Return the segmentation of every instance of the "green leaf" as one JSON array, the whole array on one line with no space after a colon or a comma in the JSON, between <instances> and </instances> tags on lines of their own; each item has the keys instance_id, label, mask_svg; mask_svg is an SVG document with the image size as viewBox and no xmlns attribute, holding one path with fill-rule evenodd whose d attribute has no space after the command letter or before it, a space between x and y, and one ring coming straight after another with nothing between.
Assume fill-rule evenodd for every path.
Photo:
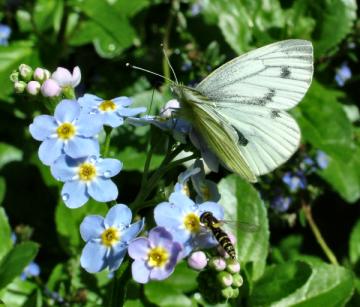
<instances>
[{"instance_id":1,"label":"green leaf","mask_svg":"<svg viewBox=\"0 0 360 307\"><path fill-rule=\"evenodd\" d=\"M8 284L15 278L21 274L24 269L35 257L38 252L39 247L37 243L31 242L26 242L14 246L12 250L4 257L0 264L0 289L4 288Z\"/></svg>"},{"instance_id":2,"label":"green leaf","mask_svg":"<svg viewBox=\"0 0 360 307\"><path fill-rule=\"evenodd\" d=\"M177 265L173 274L169 278L164 280L160 282L152 281L145 285L145 294L149 301L162 307L169 306L192 306L191 300L187 297L184 293L196 290L197 286L196 278L199 273L188 268L186 262L182 261Z\"/></svg>"},{"instance_id":3,"label":"green leaf","mask_svg":"<svg viewBox=\"0 0 360 307\"><path fill-rule=\"evenodd\" d=\"M242 264L248 264L252 266L252 279L256 281L264 272L269 245L269 229L266 208L258 193L251 184L247 182L235 175L230 175L219 182L219 191L221 195L220 203L225 207L225 218L236 219L240 222L249 223L258 227L255 232L248 232L242 231L240 227L235 228L232 226L231 231L237 236L237 244L236 242L238 258Z\"/></svg>"},{"instance_id":4,"label":"green leaf","mask_svg":"<svg viewBox=\"0 0 360 307\"><path fill-rule=\"evenodd\" d=\"M127 300L124 305L124 307L142 307L144 306L140 299L135 299L137 300Z\"/></svg>"},{"instance_id":5,"label":"green leaf","mask_svg":"<svg viewBox=\"0 0 360 307\"><path fill-rule=\"evenodd\" d=\"M34 9L33 16L36 27L38 31L43 32L48 29L52 27L57 31L59 30L59 26L61 19L63 11L63 0L55 0L51 1L45 0L37 0Z\"/></svg>"},{"instance_id":6,"label":"green leaf","mask_svg":"<svg viewBox=\"0 0 360 307\"><path fill-rule=\"evenodd\" d=\"M302 262L291 262L269 267L268 267L262 277L255 284L250 299L251 306L269 306L281 299L288 296L296 291L297 289L302 287L308 280L312 272L310 265Z\"/></svg>"},{"instance_id":7,"label":"green leaf","mask_svg":"<svg viewBox=\"0 0 360 307\"><path fill-rule=\"evenodd\" d=\"M309 91L294 113L300 125L303 139L311 144L316 148L320 149L328 155L329 159L329 164L327 168L319 172L320 176L332 186L343 198L349 202L354 202L360 198L360 165L359 148L355 144L353 140L353 130L351 122L346 115L342 106L337 100L343 96L342 92L326 88L314 81L313 81Z\"/></svg>"},{"instance_id":8,"label":"green leaf","mask_svg":"<svg viewBox=\"0 0 360 307\"><path fill-rule=\"evenodd\" d=\"M126 48L131 46L136 38L136 34L128 19L125 15L118 12L110 2L94 0L89 0L85 1L74 1L77 8L83 12L86 16L90 19L73 32L69 40L69 44L77 45L81 42L87 42L91 35L92 37L92 41L98 54L103 57L110 58L117 56Z\"/></svg>"},{"instance_id":9,"label":"green leaf","mask_svg":"<svg viewBox=\"0 0 360 307\"><path fill-rule=\"evenodd\" d=\"M21 161L22 159L22 151L15 147L9 144L4 143L0 143L0 169L5 165L8 163L15 161Z\"/></svg>"},{"instance_id":10,"label":"green leaf","mask_svg":"<svg viewBox=\"0 0 360 307\"><path fill-rule=\"evenodd\" d=\"M0 235L1 239L0 248L0 261L3 259L4 255L5 255L9 252L12 247L13 243L11 239L11 228L8 221L8 218L5 212L4 208L0 208Z\"/></svg>"},{"instance_id":11,"label":"green leaf","mask_svg":"<svg viewBox=\"0 0 360 307\"><path fill-rule=\"evenodd\" d=\"M336 306L343 306L350 298L354 290L354 282L352 272L342 267L328 264L318 264L312 263L311 266L312 272L305 284L297 289L291 293L284 291L288 287L286 280L281 281L284 286L283 291L285 295L281 298L279 297L275 302L273 297L269 295L269 301L265 303L263 300L261 304L253 304L253 306L295 306L306 306L310 307L315 306L325 306L329 307ZM256 298L255 294L260 295L262 294L256 291L257 284L255 284L252 300ZM277 282L277 275L273 273L273 283ZM289 285L293 282L291 278L288 279ZM262 299L266 300L265 295Z\"/></svg>"},{"instance_id":12,"label":"green leaf","mask_svg":"<svg viewBox=\"0 0 360 307\"><path fill-rule=\"evenodd\" d=\"M350 33L357 15L357 5L355 0L322 0L314 2L309 0L309 8L317 21L313 37L315 38L315 55L318 56L323 55L324 53L338 44Z\"/></svg>"},{"instance_id":13,"label":"green leaf","mask_svg":"<svg viewBox=\"0 0 360 307\"><path fill-rule=\"evenodd\" d=\"M21 280L20 278L16 278L13 282L9 284L6 288L0 291L0 297L1 299L8 307L13 306L23 306L24 304L32 293L36 290L36 285L33 283L25 280L25 281Z\"/></svg>"},{"instance_id":14,"label":"green leaf","mask_svg":"<svg viewBox=\"0 0 360 307\"><path fill-rule=\"evenodd\" d=\"M75 209L71 209L67 207L61 202L57 205L55 215L56 227L60 240L60 242L65 251L66 251L70 254L76 254L81 248L84 243L80 236L79 227L81 223L85 216L92 214L100 215L104 216L108 210L106 204L97 202L91 199L83 206L79 208Z\"/></svg>"},{"instance_id":15,"label":"green leaf","mask_svg":"<svg viewBox=\"0 0 360 307\"><path fill-rule=\"evenodd\" d=\"M37 54L34 50L33 42L28 41L18 41L7 46L0 46L0 99L7 100L9 94L13 92L13 85L9 78L10 74L15 70L16 70L21 63L26 63L30 65L38 64Z\"/></svg>"},{"instance_id":16,"label":"green leaf","mask_svg":"<svg viewBox=\"0 0 360 307\"><path fill-rule=\"evenodd\" d=\"M1 205L4 199L6 192L6 182L4 178L5 177L0 177L0 205Z\"/></svg>"},{"instance_id":17,"label":"green leaf","mask_svg":"<svg viewBox=\"0 0 360 307\"><path fill-rule=\"evenodd\" d=\"M129 17L133 17L134 16L139 12L150 5L152 1L146 0L133 0L131 1L116 1L114 4L114 8L119 14L123 14Z\"/></svg>"},{"instance_id":18,"label":"green leaf","mask_svg":"<svg viewBox=\"0 0 360 307\"><path fill-rule=\"evenodd\" d=\"M358 263L360 259L360 221L359 219L353 228L350 235L349 248L349 257L352 264L354 265Z\"/></svg>"},{"instance_id":19,"label":"green leaf","mask_svg":"<svg viewBox=\"0 0 360 307\"><path fill-rule=\"evenodd\" d=\"M124 162L124 166L123 170L128 171L132 171L134 170L141 171L144 169L144 165L146 158L146 152L142 151L138 152L135 148L131 147L127 147L123 150L118 153L117 158ZM163 157L159 155L153 154L149 170L151 170L150 171L155 169L159 166L161 162Z\"/></svg>"}]
</instances>

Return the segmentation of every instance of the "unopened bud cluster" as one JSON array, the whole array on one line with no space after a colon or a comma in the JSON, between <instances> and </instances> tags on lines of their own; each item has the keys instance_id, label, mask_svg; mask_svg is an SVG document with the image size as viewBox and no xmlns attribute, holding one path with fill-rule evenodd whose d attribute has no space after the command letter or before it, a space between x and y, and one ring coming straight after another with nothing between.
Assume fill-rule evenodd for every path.
<instances>
[{"instance_id":1,"label":"unopened bud cluster","mask_svg":"<svg viewBox=\"0 0 360 307\"><path fill-rule=\"evenodd\" d=\"M226 258L222 256L217 256L207 259L205 253L201 251L198 251L191 254L188 258L188 265L195 270L202 270L198 277L199 290L201 294L209 303L214 304L220 303L226 300L238 297L239 293L239 288L243 285L243 280L240 274L240 264L236 259Z\"/></svg>"},{"instance_id":2,"label":"unopened bud cluster","mask_svg":"<svg viewBox=\"0 0 360 307\"><path fill-rule=\"evenodd\" d=\"M26 64L21 64L16 71L15 71L10 75L10 79L13 83L15 93L26 93L33 96L40 94L45 97L54 98L62 96L65 98L73 98L74 94L74 88L80 83L81 75L79 67L75 67L72 73L66 69L61 67L58 67L55 72L51 73L46 69L38 67L34 69Z\"/></svg>"}]
</instances>

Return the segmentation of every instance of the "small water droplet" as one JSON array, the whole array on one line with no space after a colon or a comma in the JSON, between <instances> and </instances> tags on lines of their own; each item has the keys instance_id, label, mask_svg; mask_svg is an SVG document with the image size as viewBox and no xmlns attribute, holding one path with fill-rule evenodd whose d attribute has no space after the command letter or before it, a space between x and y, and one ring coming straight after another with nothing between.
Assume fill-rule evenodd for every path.
<instances>
[{"instance_id":1,"label":"small water droplet","mask_svg":"<svg viewBox=\"0 0 360 307\"><path fill-rule=\"evenodd\" d=\"M108 170L104 172L104 177L109 178L111 177L112 173L112 172Z\"/></svg>"},{"instance_id":2,"label":"small water droplet","mask_svg":"<svg viewBox=\"0 0 360 307\"><path fill-rule=\"evenodd\" d=\"M113 44L109 44L108 46L108 50L110 51L114 51L116 48L117 47Z\"/></svg>"},{"instance_id":3,"label":"small water droplet","mask_svg":"<svg viewBox=\"0 0 360 307\"><path fill-rule=\"evenodd\" d=\"M62 195L62 199L63 201L67 201L69 198L69 194L65 193L63 194Z\"/></svg>"}]
</instances>

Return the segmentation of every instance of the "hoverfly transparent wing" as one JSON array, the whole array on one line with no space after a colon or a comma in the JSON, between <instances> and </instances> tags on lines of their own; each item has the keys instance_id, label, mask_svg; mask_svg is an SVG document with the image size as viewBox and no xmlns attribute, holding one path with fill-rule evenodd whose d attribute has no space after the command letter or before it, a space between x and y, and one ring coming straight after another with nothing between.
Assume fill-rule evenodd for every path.
<instances>
[{"instance_id":1,"label":"hoverfly transparent wing","mask_svg":"<svg viewBox=\"0 0 360 307\"><path fill-rule=\"evenodd\" d=\"M222 226L227 225L233 229L238 229L241 231L251 233L257 232L260 228L260 226L255 224L250 223L241 221L224 219L224 220L219 221L219 227Z\"/></svg>"}]
</instances>

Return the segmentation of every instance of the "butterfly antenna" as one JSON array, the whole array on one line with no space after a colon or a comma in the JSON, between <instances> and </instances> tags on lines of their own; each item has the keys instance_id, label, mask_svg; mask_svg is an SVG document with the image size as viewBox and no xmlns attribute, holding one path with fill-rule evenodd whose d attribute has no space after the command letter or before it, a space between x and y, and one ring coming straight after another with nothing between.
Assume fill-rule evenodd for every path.
<instances>
[{"instance_id":1,"label":"butterfly antenna","mask_svg":"<svg viewBox=\"0 0 360 307\"><path fill-rule=\"evenodd\" d=\"M172 83L174 82L170 79L164 76L159 74L143 68L133 65L129 63L126 63L126 67L128 67L142 71L146 72L150 74L155 75L164 79Z\"/></svg>"},{"instance_id":2,"label":"butterfly antenna","mask_svg":"<svg viewBox=\"0 0 360 307\"><path fill-rule=\"evenodd\" d=\"M178 80L174 70L171 64L168 56L165 49L163 44L161 44L162 50L165 58L174 76L176 83L178 83Z\"/></svg>"}]
</instances>

